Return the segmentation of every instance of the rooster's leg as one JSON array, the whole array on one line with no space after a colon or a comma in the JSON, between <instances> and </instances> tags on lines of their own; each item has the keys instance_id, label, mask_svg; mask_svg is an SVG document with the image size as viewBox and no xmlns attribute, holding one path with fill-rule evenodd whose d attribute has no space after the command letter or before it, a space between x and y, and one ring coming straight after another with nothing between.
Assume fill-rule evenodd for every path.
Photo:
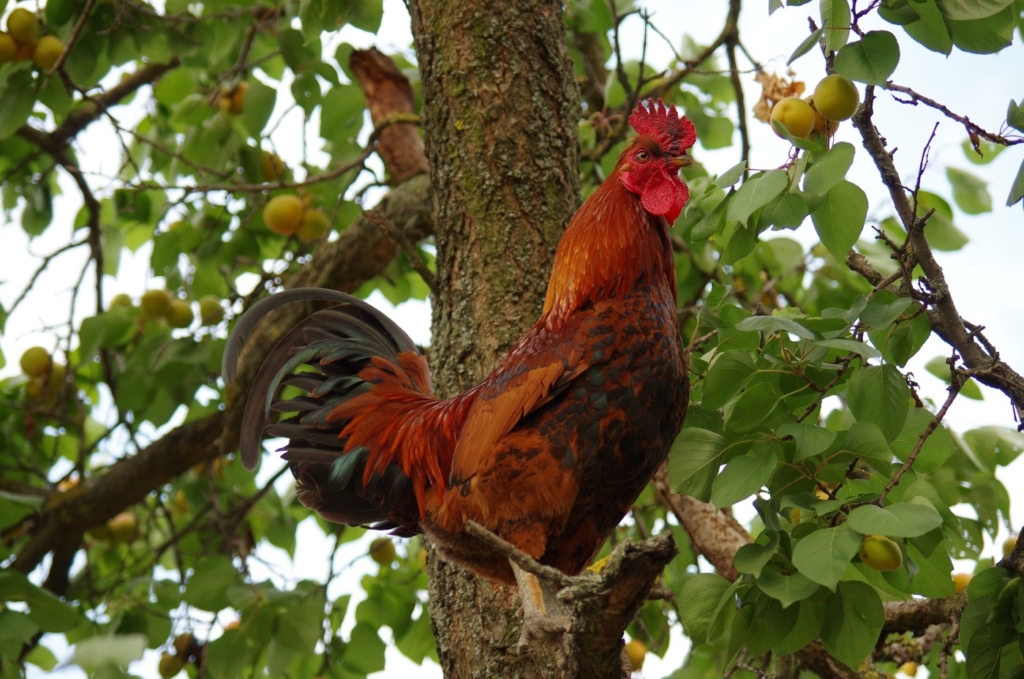
<instances>
[{"instance_id":1,"label":"rooster's leg","mask_svg":"<svg viewBox=\"0 0 1024 679\"><path fill-rule=\"evenodd\" d=\"M515 563L510 561L519 587L524 620L519 644L521 648L535 642L550 644L557 647L560 664L564 663L565 654L563 646L565 639L565 633L570 629L570 618L568 609L557 597L557 590L552 587L552 583L540 579L533 574L522 569Z\"/></svg>"}]
</instances>

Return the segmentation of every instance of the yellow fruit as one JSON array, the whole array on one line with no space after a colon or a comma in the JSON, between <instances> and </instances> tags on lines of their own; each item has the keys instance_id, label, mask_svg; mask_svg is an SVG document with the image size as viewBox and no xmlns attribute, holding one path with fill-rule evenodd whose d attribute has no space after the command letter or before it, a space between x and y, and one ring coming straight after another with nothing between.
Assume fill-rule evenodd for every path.
<instances>
[{"instance_id":1,"label":"yellow fruit","mask_svg":"<svg viewBox=\"0 0 1024 679\"><path fill-rule=\"evenodd\" d=\"M178 517L187 515L191 510L191 508L185 493L183 490L179 489L175 494L170 506L170 510L173 515Z\"/></svg>"},{"instance_id":2,"label":"yellow fruit","mask_svg":"<svg viewBox=\"0 0 1024 679\"><path fill-rule=\"evenodd\" d=\"M244 82L239 83L239 84L231 95L230 108L230 112L235 115L241 115L244 110L244 102L245 94L248 88L248 84Z\"/></svg>"},{"instance_id":3,"label":"yellow fruit","mask_svg":"<svg viewBox=\"0 0 1024 679\"><path fill-rule=\"evenodd\" d=\"M278 179L282 175L284 168L284 164L280 157L276 154L266 150L262 150L261 155L261 172L263 180L267 182L272 182Z\"/></svg>"},{"instance_id":4,"label":"yellow fruit","mask_svg":"<svg viewBox=\"0 0 1024 679\"><path fill-rule=\"evenodd\" d=\"M49 353L43 348L38 346L27 349L22 355L19 362L22 372L29 377L40 377L47 374L50 370L52 363L52 359Z\"/></svg>"},{"instance_id":5,"label":"yellow fruit","mask_svg":"<svg viewBox=\"0 0 1024 679\"><path fill-rule=\"evenodd\" d=\"M217 98L217 104L220 110L226 112L230 112L232 105L232 94L230 90L224 89L222 87Z\"/></svg>"},{"instance_id":6,"label":"yellow fruit","mask_svg":"<svg viewBox=\"0 0 1024 679\"><path fill-rule=\"evenodd\" d=\"M41 399L44 388L43 384L40 378L33 378L27 382L25 389L26 400L31 401L37 401Z\"/></svg>"},{"instance_id":7,"label":"yellow fruit","mask_svg":"<svg viewBox=\"0 0 1024 679\"><path fill-rule=\"evenodd\" d=\"M34 42L38 29L38 19L34 13L24 8L15 8L7 18L7 31L16 43L23 44Z\"/></svg>"},{"instance_id":8,"label":"yellow fruit","mask_svg":"<svg viewBox=\"0 0 1024 679\"><path fill-rule=\"evenodd\" d=\"M176 676L184 669L185 661L181 658L166 652L164 652L161 656L158 666L159 675L164 679L170 679Z\"/></svg>"},{"instance_id":9,"label":"yellow fruit","mask_svg":"<svg viewBox=\"0 0 1024 679\"><path fill-rule=\"evenodd\" d=\"M293 194L277 195L269 201L264 208L263 213L264 222L271 231L280 235L290 236L296 233L302 225L304 213L301 199Z\"/></svg>"},{"instance_id":10,"label":"yellow fruit","mask_svg":"<svg viewBox=\"0 0 1024 679\"><path fill-rule=\"evenodd\" d=\"M647 651L646 645L638 639L634 639L625 644L625 649L632 667L632 671L637 672L642 669Z\"/></svg>"},{"instance_id":11,"label":"yellow fruit","mask_svg":"<svg viewBox=\"0 0 1024 679\"><path fill-rule=\"evenodd\" d=\"M33 60L37 67L44 71L50 71L57 62L64 50L64 44L60 39L52 35L42 36L36 44L33 53Z\"/></svg>"},{"instance_id":12,"label":"yellow fruit","mask_svg":"<svg viewBox=\"0 0 1024 679\"><path fill-rule=\"evenodd\" d=\"M326 214L321 210L313 208L304 209L302 223L297 231L297 235L301 240L306 242L321 239L330 227L330 221Z\"/></svg>"},{"instance_id":13,"label":"yellow fruit","mask_svg":"<svg viewBox=\"0 0 1024 679\"><path fill-rule=\"evenodd\" d=\"M392 540L384 536L373 540L370 545L368 553L372 560L381 565L389 565L394 561L396 554L396 550Z\"/></svg>"},{"instance_id":14,"label":"yellow fruit","mask_svg":"<svg viewBox=\"0 0 1024 679\"><path fill-rule=\"evenodd\" d=\"M902 566L903 558L899 545L889 538L882 536L869 535L864 537L859 553L862 562L869 567L878 571L893 571L898 569Z\"/></svg>"},{"instance_id":15,"label":"yellow fruit","mask_svg":"<svg viewBox=\"0 0 1024 679\"><path fill-rule=\"evenodd\" d=\"M601 573L606 566L611 555L607 555L597 560L589 566L587 568L588 571L595 573Z\"/></svg>"},{"instance_id":16,"label":"yellow fruit","mask_svg":"<svg viewBox=\"0 0 1024 679\"><path fill-rule=\"evenodd\" d=\"M793 525L797 525L800 523L802 516L802 511L798 508L790 508L790 521Z\"/></svg>"},{"instance_id":17,"label":"yellow fruit","mask_svg":"<svg viewBox=\"0 0 1024 679\"><path fill-rule=\"evenodd\" d=\"M239 619L236 619L231 621L224 625L224 631L231 630L235 630L240 629L241 623Z\"/></svg>"},{"instance_id":18,"label":"yellow fruit","mask_svg":"<svg viewBox=\"0 0 1024 679\"><path fill-rule=\"evenodd\" d=\"M853 82L837 73L824 77L817 85L813 95L816 109L828 120L837 121L847 120L853 116L861 102L859 92Z\"/></svg>"},{"instance_id":19,"label":"yellow fruit","mask_svg":"<svg viewBox=\"0 0 1024 679\"><path fill-rule=\"evenodd\" d=\"M186 632L176 636L173 641L173 645L176 651L177 655L183 658L187 658L194 639L191 633Z\"/></svg>"},{"instance_id":20,"label":"yellow fruit","mask_svg":"<svg viewBox=\"0 0 1024 679\"><path fill-rule=\"evenodd\" d=\"M216 325L222 321L224 317L224 311L219 298L213 295L206 295L199 300L200 315L201 323L206 326Z\"/></svg>"},{"instance_id":21,"label":"yellow fruit","mask_svg":"<svg viewBox=\"0 0 1024 679\"><path fill-rule=\"evenodd\" d=\"M113 298L110 303L109 308L121 307L129 309L133 307L133 303L131 297L124 293L120 293Z\"/></svg>"},{"instance_id":22,"label":"yellow fruit","mask_svg":"<svg viewBox=\"0 0 1024 679\"><path fill-rule=\"evenodd\" d=\"M1006 557L1010 556L1016 545L1018 538L1016 535L1012 535L1003 542L1002 548L1003 556Z\"/></svg>"},{"instance_id":23,"label":"yellow fruit","mask_svg":"<svg viewBox=\"0 0 1024 679\"><path fill-rule=\"evenodd\" d=\"M13 60L17 51L17 45L11 36L4 32L0 32L0 64L6 63Z\"/></svg>"},{"instance_id":24,"label":"yellow fruit","mask_svg":"<svg viewBox=\"0 0 1024 679\"><path fill-rule=\"evenodd\" d=\"M140 306L145 317L152 318L160 318L167 317L171 309L172 299L170 295L166 290L155 289L153 290L147 290L142 296L140 300Z\"/></svg>"},{"instance_id":25,"label":"yellow fruit","mask_svg":"<svg viewBox=\"0 0 1024 679\"><path fill-rule=\"evenodd\" d=\"M169 324L175 328L186 328L190 326L194 319L194 313L189 302L179 299L173 299L170 304L170 308L167 315Z\"/></svg>"},{"instance_id":26,"label":"yellow fruit","mask_svg":"<svg viewBox=\"0 0 1024 679\"><path fill-rule=\"evenodd\" d=\"M918 663L911 661L909 661L900 666L899 671L910 677L914 677L917 675L918 667Z\"/></svg>"},{"instance_id":27,"label":"yellow fruit","mask_svg":"<svg viewBox=\"0 0 1024 679\"><path fill-rule=\"evenodd\" d=\"M792 136L799 138L808 138L813 128L815 119L813 110L807 102L794 95L783 99L776 104L771 111L770 118L771 122L779 122L789 131ZM783 138L781 134L776 131L777 135Z\"/></svg>"},{"instance_id":28,"label":"yellow fruit","mask_svg":"<svg viewBox=\"0 0 1024 679\"><path fill-rule=\"evenodd\" d=\"M137 521L134 515L129 512L122 512L109 520L106 524L106 528L109 533L111 542L128 542L132 540L135 535L137 525Z\"/></svg>"},{"instance_id":29,"label":"yellow fruit","mask_svg":"<svg viewBox=\"0 0 1024 679\"><path fill-rule=\"evenodd\" d=\"M46 380L46 391L47 397L51 399L59 395L66 382L66 366L63 364L55 364L52 365L49 375Z\"/></svg>"},{"instance_id":30,"label":"yellow fruit","mask_svg":"<svg viewBox=\"0 0 1024 679\"><path fill-rule=\"evenodd\" d=\"M968 573L955 573L951 576L954 582L956 593L961 593L966 591L973 575Z\"/></svg>"}]
</instances>

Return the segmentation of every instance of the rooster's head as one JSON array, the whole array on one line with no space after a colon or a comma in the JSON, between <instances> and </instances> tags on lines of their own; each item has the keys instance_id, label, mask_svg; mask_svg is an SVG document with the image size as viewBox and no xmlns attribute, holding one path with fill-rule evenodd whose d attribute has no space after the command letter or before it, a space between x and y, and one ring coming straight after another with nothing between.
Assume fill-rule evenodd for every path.
<instances>
[{"instance_id":1,"label":"rooster's head","mask_svg":"<svg viewBox=\"0 0 1024 679\"><path fill-rule=\"evenodd\" d=\"M694 126L687 118L679 116L674 105L667 107L660 98L656 103L651 98L645 107L641 102L629 117L629 122L638 135L627 148L620 161L621 172L620 179L627 189L640 197L644 210L651 214L665 217L670 224L678 217L689 197L688 188L678 175L679 168L690 165L692 161L686 152L695 143L696 137Z\"/></svg>"}]
</instances>

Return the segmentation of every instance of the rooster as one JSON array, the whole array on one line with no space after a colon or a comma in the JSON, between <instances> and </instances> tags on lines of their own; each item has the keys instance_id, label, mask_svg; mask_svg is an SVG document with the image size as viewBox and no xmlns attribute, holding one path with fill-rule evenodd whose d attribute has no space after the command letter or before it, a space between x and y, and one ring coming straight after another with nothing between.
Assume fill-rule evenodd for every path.
<instances>
[{"instance_id":1,"label":"rooster","mask_svg":"<svg viewBox=\"0 0 1024 679\"><path fill-rule=\"evenodd\" d=\"M227 343L224 375L230 382L243 339L265 313L290 301L319 300L339 303L311 314L282 337L257 373L245 410L240 445L242 461L251 470L258 464L264 435L287 438L283 456L296 478L299 501L331 522L390 530L401 537L425 532L443 556L493 580L513 584L521 573L509 561L463 529L472 519L534 558L571 576L584 570L664 460L685 416L688 386L676 312L676 277L668 229L690 196L677 170L692 163L686 152L696 141L693 124L660 101L637 106L628 119L637 134L624 150L613 172L574 214L558 246L541 318L479 385L444 401L434 395L427 361L407 335L387 317L357 298L329 290L295 289L263 299L240 319ZM277 392L286 385L300 388L306 395L285 400ZM267 427L270 410L297 414Z\"/></svg>"}]
</instances>

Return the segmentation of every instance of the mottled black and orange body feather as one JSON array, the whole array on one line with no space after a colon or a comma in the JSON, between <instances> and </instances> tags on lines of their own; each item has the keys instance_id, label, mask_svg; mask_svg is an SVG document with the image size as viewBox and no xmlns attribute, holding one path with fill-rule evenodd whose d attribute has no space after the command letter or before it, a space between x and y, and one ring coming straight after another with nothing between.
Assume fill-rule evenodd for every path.
<instances>
[{"instance_id":1,"label":"mottled black and orange body feather","mask_svg":"<svg viewBox=\"0 0 1024 679\"><path fill-rule=\"evenodd\" d=\"M514 582L508 562L462 530L467 519L479 523L541 561L573 575L586 566L664 460L685 416L688 388L676 312L676 281L666 218L675 219L686 200L686 189L676 172L689 161L683 154L693 142L692 125L659 103L635 111L630 121L641 134L626 148L614 172L577 211L559 244L542 316L482 383L451 399L439 401L433 393L427 362L398 327L363 302L329 291L293 291L274 296L249 312L231 338L225 362L233 362L241 336L269 309L297 299L337 299L341 304L310 316L278 342L258 375L244 423L242 454L247 467L256 465L268 409L299 413L266 431L289 439L284 455L297 479L299 500L332 521L391 529L403 536L425 531L444 555L490 578ZM308 395L282 402L276 394L284 383L304 388ZM313 372L295 372L301 364L313 368Z\"/></svg>"}]
</instances>

